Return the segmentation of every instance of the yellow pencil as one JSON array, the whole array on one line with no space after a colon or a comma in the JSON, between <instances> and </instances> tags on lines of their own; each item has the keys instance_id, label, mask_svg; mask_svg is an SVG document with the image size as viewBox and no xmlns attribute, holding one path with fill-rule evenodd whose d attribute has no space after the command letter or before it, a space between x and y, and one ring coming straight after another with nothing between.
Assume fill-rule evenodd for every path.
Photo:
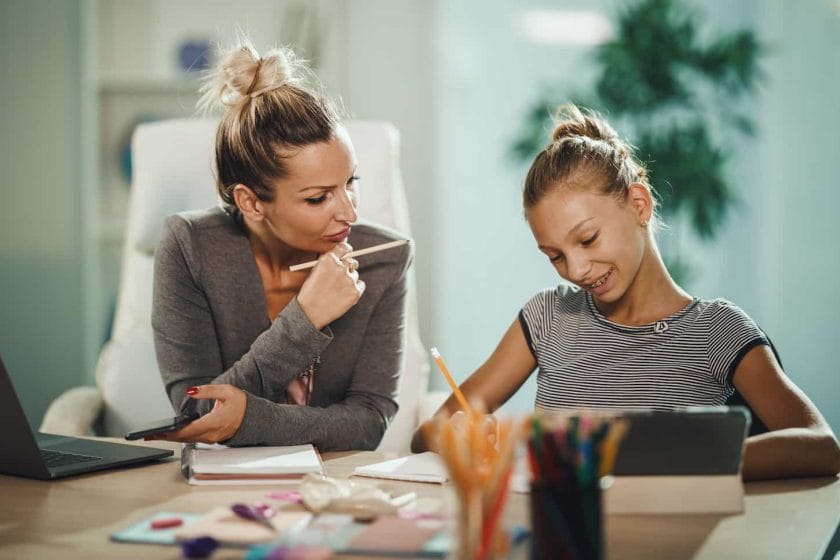
<instances>
[{"instance_id":1,"label":"yellow pencil","mask_svg":"<svg viewBox=\"0 0 840 560\"><path fill-rule=\"evenodd\" d=\"M471 418L476 414L457 385L437 349L434 346L430 351L438 367L444 376L451 388L456 398L459 402L463 410L468 413Z\"/></svg>"}]
</instances>

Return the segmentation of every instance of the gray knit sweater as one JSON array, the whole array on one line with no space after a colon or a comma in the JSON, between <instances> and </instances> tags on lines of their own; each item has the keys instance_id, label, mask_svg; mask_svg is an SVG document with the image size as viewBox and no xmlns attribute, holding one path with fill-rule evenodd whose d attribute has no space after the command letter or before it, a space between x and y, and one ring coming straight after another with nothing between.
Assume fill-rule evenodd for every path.
<instances>
[{"instance_id":1,"label":"gray knit sweater","mask_svg":"<svg viewBox=\"0 0 840 560\"><path fill-rule=\"evenodd\" d=\"M407 272L413 257L411 244L361 257L359 273L367 285L362 299L343 316L321 331L315 329L294 298L274 320L269 319L261 279L246 235L235 215L219 208L182 213L168 217L155 256L152 322L157 360L166 389L176 411L189 402L184 390L191 386L211 383L232 384L244 390L248 398L243 423L227 445L288 445L312 443L323 452L337 450L368 450L376 448L397 408L396 397L404 345ZM286 404L286 387L293 378L309 367L320 356L309 406ZM380 226L361 223L353 226L349 241L356 250L403 237ZM201 400L198 409L204 414L212 405L212 401Z\"/></svg>"}]
</instances>

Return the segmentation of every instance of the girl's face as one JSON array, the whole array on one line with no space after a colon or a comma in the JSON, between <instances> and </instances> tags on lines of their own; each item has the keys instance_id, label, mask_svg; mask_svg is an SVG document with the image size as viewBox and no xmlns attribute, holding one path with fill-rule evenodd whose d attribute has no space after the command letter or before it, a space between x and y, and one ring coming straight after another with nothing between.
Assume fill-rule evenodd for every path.
<instances>
[{"instance_id":1,"label":"girl's face","mask_svg":"<svg viewBox=\"0 0 840 560\"><path fill-rule=\"evenodd\" d=\"M358 198L355 154L348 133L339 126L332 138L327 142L308 145L295 150L285 161L288 171L287 177L275 183L275 198L269 202L261 202L263 219L274 236L285 244L298 250L325 253L347 239L352 225L357 219Z\"/></svg>"},{"instance_id":2,"label":"girl's face","mask_svg":"<svg viewBox=\"0 0 840 560\"><path fill-rule=\"evenodd\" d=\"M622 298L634 281L644 258L647 245L647 233L642 223L650 219L649 209L637 200L650 193L641 185L632 185L627 202L620 201L613 195L605 195L583 189L557 187L526 212L526 216L540 250L546 254L562 278L588 291L599 301L612 304Z\"/></svg>"}]
</instances>

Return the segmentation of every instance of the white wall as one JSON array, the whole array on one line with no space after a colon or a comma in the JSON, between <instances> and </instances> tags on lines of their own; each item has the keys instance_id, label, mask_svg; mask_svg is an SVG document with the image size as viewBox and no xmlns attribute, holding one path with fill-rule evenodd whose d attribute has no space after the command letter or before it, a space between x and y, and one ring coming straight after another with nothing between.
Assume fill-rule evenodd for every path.
<instances>
[{"instance_id":1,"label":"white wall","mask_svg":"<svg viewBox=\"0 0 840 560\"><path fill-rule=\"evenodd\" d=\"M437 284L435 256L432 241L436 234L436 211L438 186L435 182L435 124L431 118L433 111L433 66L436 54L432 38L435 3L424 0L369 0L345 4L346 18L337 23L344 29L345 41L342 61L346 61L342 77L335 85L335 93L340 94L351 116L362 119L382 119L394 123L400 131L402 144L401 158L416 250L415 267L421 336L427 342L434 338L434 320L440 309L428 303L438 299L434 296ZM362 170L362 193L364 197L364 178Z\"/></svg>"},{"instance_id":2,"label":"white wall","mask_svg":"<svg viewBox=\"0 0 840 560\"><path fill-rule=\"evenodd\" d=\"M699 260L708 263L693 288L699 296L726 296L746 310L770 336L779 351L787 374L805 391L831 423L836 433L840 431L840 385L835 349L840 348L840 295L833 283L840 274L840 221L835 214L840 204L840 140L836 137L840 126L840 59L836 55L840 39L840 4L826 0L806 0L794 3L783 0L758 0L752 3L753 25L770 48L765 64L766 78L753 110L758 127L756 139L746 142L733 171L737 178L742 202L717 242L712 247L696 247Z\"/></svg>"},{"instance_id":3,"label":"white wall","mask_svg":"<svg viewBox=\"0 0 840 560\"><path fill-rule=\"evenodd\" d=\"M80 92L79 6L77 1L7 0L0 2L0 179L0 354L11 376L31 422L37 425L50 399L83 380L82 335L78 327L82 310L80 166L79 118Z\"/></svg>"}]
</instances>

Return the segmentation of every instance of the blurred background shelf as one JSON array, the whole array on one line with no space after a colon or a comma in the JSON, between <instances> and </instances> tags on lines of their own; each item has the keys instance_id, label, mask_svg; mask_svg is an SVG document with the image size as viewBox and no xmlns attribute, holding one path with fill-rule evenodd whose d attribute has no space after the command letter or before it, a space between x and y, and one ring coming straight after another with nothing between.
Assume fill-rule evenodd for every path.
<instances>
[{"instance_id":1,"label":"blurred background shelf","mask_svg":"<svg viewBox=\"0 0 840 560\"><path fill-rule=\"evenodd\" d=\"M179 78L148 78L140 76L105 76L99 81L98 88L101 94L184 94L182 93L193 94L200 88L200 78L191 76Z\"/></svg>"}]
</instances>

